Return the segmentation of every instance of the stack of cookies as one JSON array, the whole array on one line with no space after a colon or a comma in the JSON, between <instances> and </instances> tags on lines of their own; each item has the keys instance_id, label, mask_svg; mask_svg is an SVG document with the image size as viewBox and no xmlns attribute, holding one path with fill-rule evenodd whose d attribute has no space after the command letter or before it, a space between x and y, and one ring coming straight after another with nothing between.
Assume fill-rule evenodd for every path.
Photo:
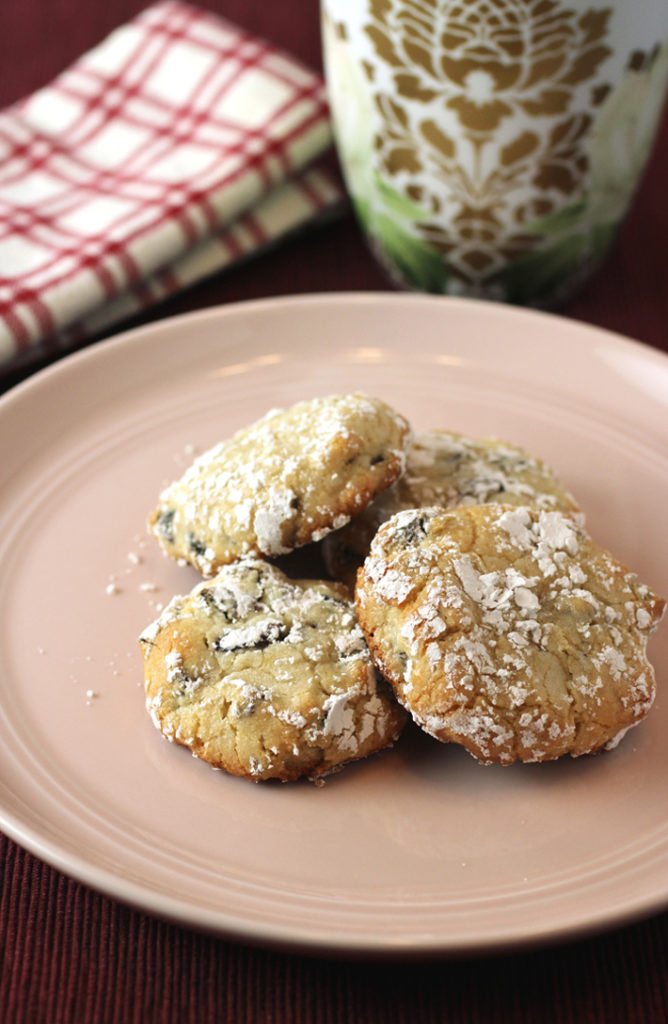
<instances>
[{"instance_id":1,"label":"stack of cookies","mask_svg":"<svg viewBox=\"0 0 668 1024\"><path fill-rule=\"evenodd\" d=\"M382 401L360 394L321 397L274 412L198 457L184 475L162 493L149 525L167 554L194 566L204 578L189 595L175 597L142 636L147 708L160 732L216 767L257 780L318 778L396 742L409 716L439 741L461 744L483 763L548 760L610 748L649 712L655 693L654 673L646 654L647 638L662 617L664 602L586 534L580 509L547 465L511 443L479 441L439 429L414 438L406 420ZM274 559L298 548L321 556L331 580L292 579L277 567Z\"/></svg>"}]
</instances>

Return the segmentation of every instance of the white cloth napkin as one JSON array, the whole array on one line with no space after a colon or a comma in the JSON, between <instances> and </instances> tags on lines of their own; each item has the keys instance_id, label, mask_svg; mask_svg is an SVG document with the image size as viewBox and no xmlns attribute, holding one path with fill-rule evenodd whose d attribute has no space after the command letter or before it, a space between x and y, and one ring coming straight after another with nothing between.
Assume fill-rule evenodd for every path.
<instances>
[{"instance_id":1,"label":"white cloth napkin","mask_svg":"<svg viewBox=\"0 0 668 1024\"><path fill-rule=\"evenodd\" d=\"M331 211L344 200L340 185L329 171L309 165L332 143L323 79L289 56L214 15L176 0L166 0L149 8L80 59L48 86L0 114L0 371L49 350L63 348L105 329L238 259L260 250L314 217Z\"/></svg>"}]
</instances>

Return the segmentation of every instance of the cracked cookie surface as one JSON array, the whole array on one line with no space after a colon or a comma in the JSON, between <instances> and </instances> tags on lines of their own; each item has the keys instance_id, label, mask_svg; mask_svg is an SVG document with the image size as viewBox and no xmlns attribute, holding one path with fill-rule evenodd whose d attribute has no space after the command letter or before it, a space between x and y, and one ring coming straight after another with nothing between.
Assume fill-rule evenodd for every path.
<instances>
[{"instance_id":1,"label":"cracked cookie surface","mask_svg":"<svg viewBox=\"0 0 668 1024\"><path fill-rule=\"evenodd\" d=\"M180 479L164 490L148 523L164 550L171 556L191 563L205 576L212 576L220 566L248 555L271 557L287 553L340 527L395 481L403 470L410 431L407 421L382 401L360 394L330 396L301 402L285 410L276 410L199 456Z\"/></svg>"},{"instance_id":2,"label":"cracked cookie surface","mask_svg":"<svg viewBox=\"0 0 668 1024\"><path fill-rule=\"evenodd\" d=\"M187 746L198 757L233 774L255 779L317 777L389 745L398 737L407 717L388 687L377 675L345 587L327 582L291 580L272 565L257 559L247 559L222 568L216 577L199 584L189 595L174 598L140 639L144 658L146 705L156 727L171 741Z\"/></svg>"},{"instance_id":3,"label":"cracked cookie surface","mask_svg":"<svg viewBox=\"0 0 668 1024\"><path fill-rule=\"evenodd\" d=\"M624 732L647 716L655 695L655 677L646 654L647 638L663 614L666 603L591 539L582 527L566 514L520 506L489 505L448 510L434 509L401 511L380 528L357 580L356 599L358 618L376 663L417 723L437 739L461 744L483 763L551 760L567 753L576 756L616 745Z\"/></svg>"},{"instance_id":4,"label":"cracked cookie surface","mask_svg":"<svg viewBox=\"0 0 668 1024\"><path fill-rule=\"evenodd\" d=\"M366 556L372 539L380 526L399 510L424 507L454 508L459 506L495 503L530 505L548 510L554 509L566 512L579 519L583 518L577 504L547 464L516 445L496 439L473 439L455 432L432 430L418 435L409 447L405 471L400 479L342 528L328 535L323 542L323 554L328 571L335 578L354 588L356 572Z\"/></svg>"}]
</instances>

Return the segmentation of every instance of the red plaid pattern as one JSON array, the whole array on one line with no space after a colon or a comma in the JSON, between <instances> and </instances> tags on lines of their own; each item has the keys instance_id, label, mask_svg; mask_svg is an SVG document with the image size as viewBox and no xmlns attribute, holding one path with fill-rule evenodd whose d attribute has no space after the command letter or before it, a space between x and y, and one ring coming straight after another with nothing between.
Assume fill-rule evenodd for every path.
<instances>
[{"instance_id":1,"label":"red plaid pattern","mask_svg":"<svg viewBox=\"0 0 668 1024\"><path fill-rule=\"evenodd\" d=\"M49 344L63 345L159 299L266 243L342 197L336 183L319 172L300 173L332 141L323 83L319 77L263 41L222 20L176 0L152 6L87 54L48 86L0 115L0 365Z\"/></svg>"}]
</instances>

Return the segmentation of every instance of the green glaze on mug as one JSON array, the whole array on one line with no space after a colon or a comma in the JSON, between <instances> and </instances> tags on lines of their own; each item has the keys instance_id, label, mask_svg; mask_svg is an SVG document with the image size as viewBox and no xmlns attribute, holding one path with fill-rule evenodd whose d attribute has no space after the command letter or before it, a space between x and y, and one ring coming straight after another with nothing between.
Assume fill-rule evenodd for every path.
<instances>
[{"instance_id":1,"label":"green glaze on mug","mask_svg":"<svg viewBox=\"0 0 668 1024\"><path fill-rule=\"evenodd\" d=\"M471 295L532 305L552 305L577 287L601 263L628 208L652 147L668 80L668 5L654 0L609 0L600 4L568 0L323 0L323 38L326 72L337 145L349 192L373 250L399 285L428 292Z\"/></svg>"}]
</instances>

